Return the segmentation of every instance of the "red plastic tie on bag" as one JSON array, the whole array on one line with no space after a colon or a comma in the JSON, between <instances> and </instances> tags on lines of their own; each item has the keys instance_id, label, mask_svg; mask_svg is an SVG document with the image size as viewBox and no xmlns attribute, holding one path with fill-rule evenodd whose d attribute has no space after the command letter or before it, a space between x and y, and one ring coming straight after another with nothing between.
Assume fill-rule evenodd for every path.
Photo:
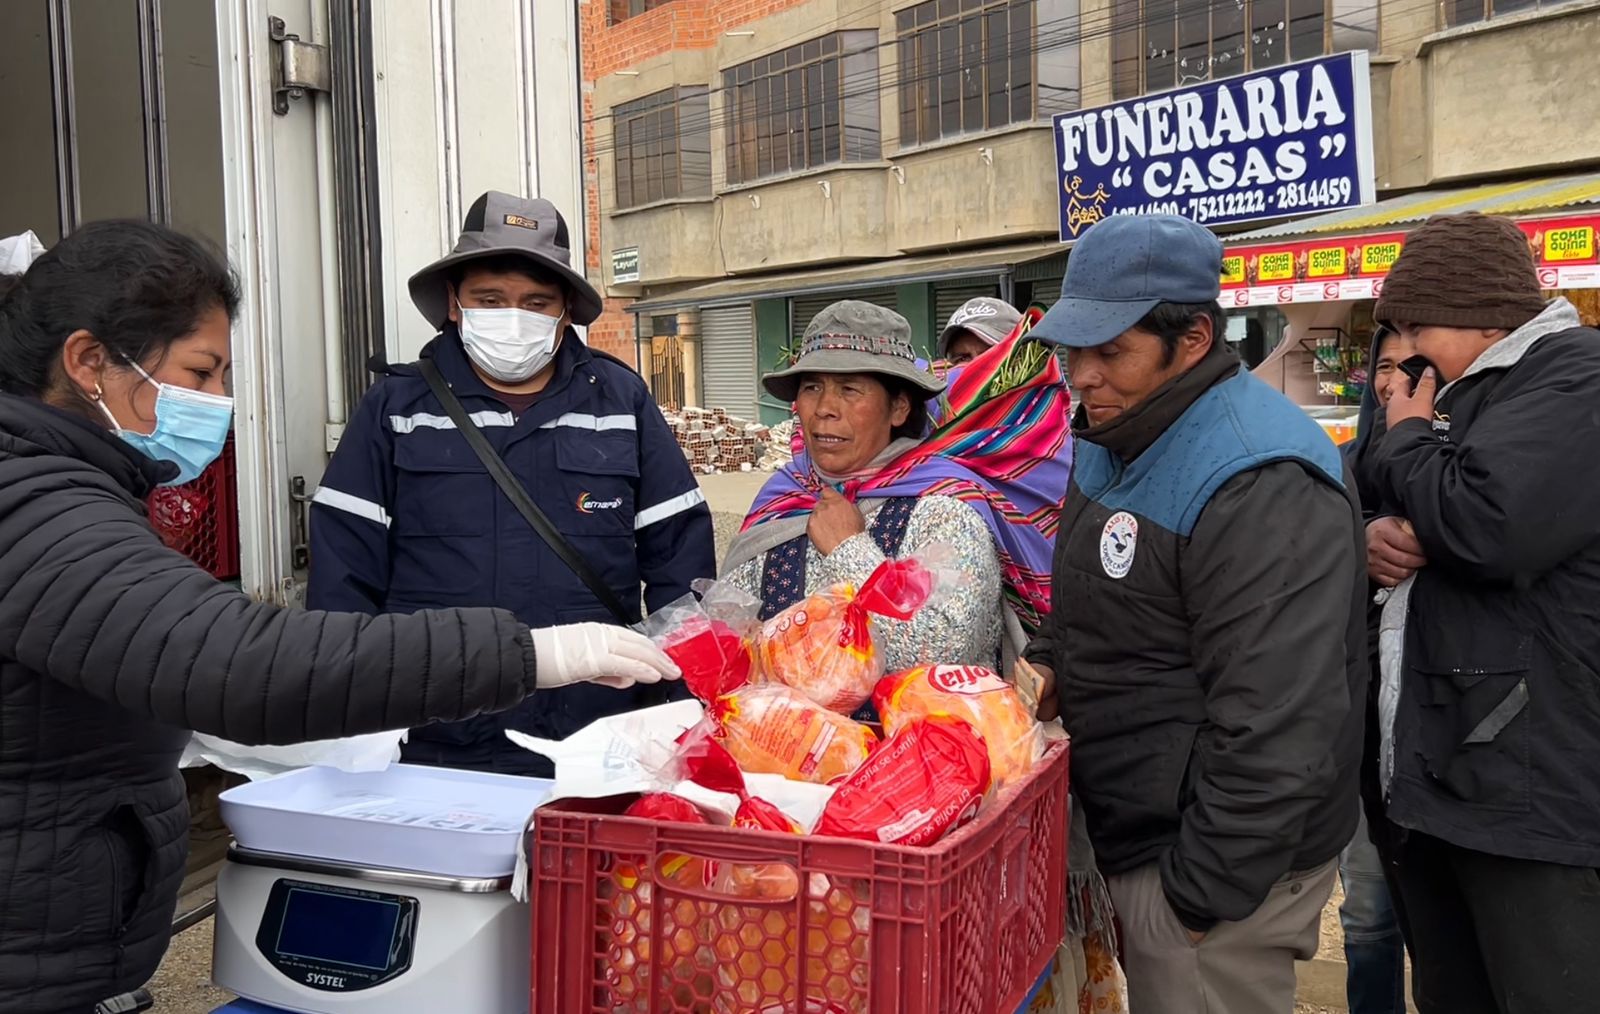
<instances>
[{"instance_id":1,"label":"red plastic tie on bag","mask_svg":"<svg viewBox=\"0 0 1600 1014\"><path fill-rule=\"evenodd\" d=\"M661 642L660 647L682 670L685 686L702 702L712 702L750 681L754 661L751 645L737 629L721 621L707 620L701 623L688 623Z\"/></svg>"},{"instance_id":2,"label":"red plastic tie on bag","mask_svg":"<svg viewBox=\"0 0 1600 1014\"><path fill-rule=\"evenodd\" d=\"M922 846L934 843L950 831L975 817L991 782L990 759L982 738L966 723L947 717L930 717L913 721L881 745L868 761L842 783L822 813L814 833L900 845Z\"/></svg>"},{"instance_id":3,"label":"red plastic tie on bag","mask_svg":"<svg viewBox=\"0 0 1600 1014\"><path fill-rule=\"evenodd\" d=\"M653 612L637 628L652 640L681 668L685 685L701 701L708 704L748 683L754 676L754 637L758 628L759 600L729 582L696 581L694 594L686 595Z\"/></svg>"},{"instance_id":4,"label":"red plastic tie on bag","mask_svg":"<svg viewBox=\"0 0 1600 1014\"><path fill-rule=\"evenodd\" d=\"M932 596L935 586L935 574L916 557L902 559L890 559L879 565L863 584L852 605L864 612L903 621L909 620Z\"/></svg>"}]
</instances>

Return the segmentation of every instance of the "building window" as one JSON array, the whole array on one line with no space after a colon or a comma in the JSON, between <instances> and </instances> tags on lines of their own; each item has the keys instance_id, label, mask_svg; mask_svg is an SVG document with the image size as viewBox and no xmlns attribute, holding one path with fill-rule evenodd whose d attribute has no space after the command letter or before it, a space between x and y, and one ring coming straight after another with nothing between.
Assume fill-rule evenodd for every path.
<instances>
[{"instance_id":1,"label":"building window","mask_svg":"<svg viewBox=\"0 0 1600 1014\"><path fill-rule=\"evenodd\" d=\"M832 163L877 161L881 156L879 121L877 32L844 30L723 71L723 86L727 131L727 179L730 184L809 169Z\"/></svg>"},{"instance_id":2,"label":"building window","mask_svg":"<svg viewBox=\"0 0 1600 1014\"><path fill-rule=\"evenodd\" d=\"M708 90L706 86L684 86L659 92L612 109L616 173L616 207L627 208L679 197L711 196L711 174Z\"/></svg>"},{"instance_id":3,"label":"building window","mask_svg":"<svg viewBox=\"0 0 1600 1014\"><path fill-rule=\"evenodd\" d=\"M1034 0L931 0L896 13L898 47L900 144L909 147L963 134L1032 121L1035 117Z\"/></svg>"},{"instance_id":4,"label":"building window","mask_svg":"<svg viewBox=\"0 0 1600 1014\"><path fill-rule=\"evenodd\" d=\"M608 7L608 24L613 25L620 23L628 19L665 5L672 0L609 0Z\"/></svg>"},{"instance_id":5,"label":"building window","mask_svg":"<svg viewBox=\"0 0 1600 1014\"><path fill-rule=\"evenodd\" d=\"M1456 27L1516 13L1559 6L1572 0L1445 0L1443 5L1447 27Z\"/></svg>"},{"instance_id":6,"label":"building window","mask_svg":"<svg viewBox=\"0 0 1600 1014\"><path fill-rule=\"evenodd\" d=\"M1116 0L1113 33L1112 81L1114 98L1121 99L1261 70L1291 62L1354 49L1377 48L1377 7L1368 0L1227 0L1211 5L1165 0Z\"/></svg>"}]
</instances>

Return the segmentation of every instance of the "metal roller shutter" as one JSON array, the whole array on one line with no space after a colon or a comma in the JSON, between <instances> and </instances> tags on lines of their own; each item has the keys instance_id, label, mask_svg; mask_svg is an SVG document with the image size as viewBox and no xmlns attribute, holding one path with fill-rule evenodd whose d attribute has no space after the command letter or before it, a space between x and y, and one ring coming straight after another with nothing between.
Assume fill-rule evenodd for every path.
<instances>
[{"instance_id":1,"label":"metal roller shutter","mask_svg":"<svg viewBox=\"0 0 1600 1014\"><path fill-rule=\"evenodd\" d=\"M1058 276L1039 280L1032 283L1031 301L1040 303L1047 309L1054 305L1060 298L1063 277Z\"/></svg>"},{"instance_id":2,"label":"metal roller shutter","mask_svg":"<svg viewBox=\"0 0 1600 1014\"><path fill-rule=\"evenodd\" d=\"M1059 300L1067 258L1066 251L1058 254L1017 266L1015 277L1019 289L1018 298L1040 303L1048 308Z\"/></svg>"},{"instance_id":3,"label":"metal roller shutter","mask_svg":"<svg viewBox=\"0 0 1600 1014\"><path fill-rule=\"evenodd\" d=\"M896 310L898 303L896 291L892 288L880 290L812 293L791 297L791 310L792 337L797 340L803 336L805 330L815 316L829 305L842 299L850 299L872 303Z\"/></svg>"},{"instance_id":4,"label":"metal roller shutter","mask_svg":"<svg viewBox=\"0 0 1600 1014\"><path fill-rule=\"evenodd\" d=\"M1000 287L997 279L989 278L980 280L963 280L959 282L935 285L934 292L935 311L934 316L934 324L935 336L942 329L953 313L970 299L982 296L1000 298Z\"/></svg>"},{"instance_id":5,"label":"metal roller shutter","mask_svg":"<svg viewBox=\"0 0 1600 1014\"><path fill-rule=\"evenodd\" d=\"M751 307L747 305L703 309L700 314L701 340L701 400L705 408L723 408L731 414L747 420L756 420L757 377L756 366L756 349Z\"/></svg>"}]
</instances>

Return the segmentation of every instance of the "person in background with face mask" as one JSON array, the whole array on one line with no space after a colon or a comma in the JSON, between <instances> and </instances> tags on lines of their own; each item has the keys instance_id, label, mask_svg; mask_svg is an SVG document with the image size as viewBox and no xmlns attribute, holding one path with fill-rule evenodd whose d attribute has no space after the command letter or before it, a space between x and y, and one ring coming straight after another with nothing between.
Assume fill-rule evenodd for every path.
<instances>
[{"instance_id":1,"label":"person in background with face mask","mask_svg":"<svg viewBox=\"0 0 1600 1014\"><path fill-rule=\"evenodd\" d=\"M471 205L455 251L413 275L409 286L414 304L441 333L421 351L533 501L624 607L636 612L642 595L652 611L690 592L691 581L716 574L710 511L682 452L640 376L620 361L586 346L571 325L590 325L602 312L601 296L571 265L567 224L550 202L488 192ZM311 504L309 607L383 614L459 606L498 606L535 629L581 621L618 621L502 493L415 364L389 366L352 417ZM583 686L542 693L504 714L414 729L402 751L407 762L534 775L550 775L549 761L510 743L507 728L559 740L598 718L663 701L660 689Z\"/></svg>"},{"instance_id":2,"label":"person in background with face mask","mask_svg":"<svg viewBox=\"0 0 1600 1014\"><path fill-rule=\"evenodd\" d=\"M538 690L601 677L618 686L676 676L676 668L642 636L591 626L535 632L503 610L475 609L390 617L296 611L253 600L165 546L149 524L143 500L155 486L191 480L217 457L231 425L229 328L240 298L228 266L187 236L143 221L84 225L15 277L0 277L0 1009L9 1014L88 1014L100 1000L143 986L162 959L185 866L189 817L178 761L193 730L248 744L288 744L460 719L513 706Z\"/></svg>"}]
</instances>

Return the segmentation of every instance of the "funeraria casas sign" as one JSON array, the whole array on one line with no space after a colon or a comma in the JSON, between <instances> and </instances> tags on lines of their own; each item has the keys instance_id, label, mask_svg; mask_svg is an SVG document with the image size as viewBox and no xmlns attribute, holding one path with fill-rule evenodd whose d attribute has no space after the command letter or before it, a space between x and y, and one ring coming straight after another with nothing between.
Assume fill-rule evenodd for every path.
<instances>
[{"instance_id":1,"label":"funeraria casas sign","mask_svg":"<svg viewBox=\"0 0 1600 1014\"><path fill-rule=\"evenodd\" d=\"M1373 202L1375 190L1368 53L1362 51L1302 62L1054 117L1061 238L1069 242L1094 223L1113 214L1177 214L1210 226L1333 210Z\"/></svg>"}]
</instances>

